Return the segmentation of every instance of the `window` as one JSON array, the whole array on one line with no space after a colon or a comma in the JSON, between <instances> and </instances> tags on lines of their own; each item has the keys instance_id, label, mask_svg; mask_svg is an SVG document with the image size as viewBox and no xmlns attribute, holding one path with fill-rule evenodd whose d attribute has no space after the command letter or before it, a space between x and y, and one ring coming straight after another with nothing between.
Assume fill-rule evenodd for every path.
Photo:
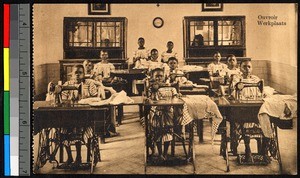
<instances>
[{"instance_id":1,"label":"window","mask_svg":"<svg viewBox=\"0 0 300 178\"><path fill-rule=\"evenodd\" d=\"M99 52L104 49L108 51L109 55L109 58L126 58L126 48L125 39L126 22L127 22L126 18L84 18L66 17L64 20L64 50L66 59L85 58L91 59L94 58L99 58Z\"/></svg>"},{"instance_id":2,"label":"window","mask_svg":"<svg viewBox=\"0 0 300 178\"><path fill-rule=\"evenodd\" d=\"M184 52L185 58L204 57L211 57L215 51L220 51L223 56L230 54L233 54L239 57L245 56L246 49L245 48L245 16L206 16L204 17L184 17L184 28L185 54Z\"/></svg>"}]
</instances>

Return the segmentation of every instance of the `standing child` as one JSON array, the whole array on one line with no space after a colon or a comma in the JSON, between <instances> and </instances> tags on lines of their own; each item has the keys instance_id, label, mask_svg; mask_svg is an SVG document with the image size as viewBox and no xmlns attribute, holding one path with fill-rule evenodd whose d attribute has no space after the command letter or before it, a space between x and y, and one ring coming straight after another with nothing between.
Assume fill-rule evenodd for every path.
<instances>
[{"instance_id":1,"label":"standing child","mask_svg":"<svg viewBox=\"0 0 300 178\"><path fill-rule=\"evenodd\" d=\"M164 63L167 63L169 58L172 57L173 57L177 58L178 56L177 57L177 52L173 51L174 45L175 44L171 41L168 41L167 44L167 51L164 51L161 56L162 59L160 60Z\"/></svg>"},{"instance_id":2,"label":"standing child","mask_svg":"<svg viewBox=\"0 0 300 178\"><path fill-rule=\"evenodd\" d=\"M145 39L142 37L141 36L138 40L138 46L139 44L138 50L134 52L133 60L134 68L135 69L147 69L149 65L148 58L149 60L149 50L148 50L144 47L145 43ZM133 80L132 85L132 93L137 95L138 94L140 93L140 87L138 90L137 84L142 84L143 81L141 80Z\"/></svg>"},{"instance_id":3,"label":"standing child","mask_svg":"<svg viewBox=\"0 0 300 178\"><path fill-rule=\"evenodd\" d=\"M147 63L149 56L149 52L144 46L145 43L145 39L141 37L138 40L138 46L139 44L138 50L134 52L133 60L134 68L138 68L137 69L141 68L145 68L148 66L145 66Z\"/></svg>"}]
</instances>

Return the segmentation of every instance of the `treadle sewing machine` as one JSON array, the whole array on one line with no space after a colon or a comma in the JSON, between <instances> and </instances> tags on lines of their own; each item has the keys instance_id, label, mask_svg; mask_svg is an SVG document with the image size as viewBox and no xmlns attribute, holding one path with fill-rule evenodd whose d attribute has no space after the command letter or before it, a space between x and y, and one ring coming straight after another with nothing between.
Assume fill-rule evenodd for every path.
<instances>
[{"instance_id":1,"label":"treadle sewing machine","mask_svg":"<svg viewBox=\"0 0 300 178\"><path fill-rule=\"evenodd\" d=\"M88 93L86 92L87 86L82 83L78 84L68 85L70 86L65 86L61 85L61 84L60 80L56 86L53 82L49 82L48 86L47 91L49 95L53 95L54 100L55 104L61 104L63 103L62 94L63 91L68 91L76 91L81 94L81 96L80 98L82 99L88 96ZM74 93L72 92L71 95L70 101L74 104L74 102L79 100L79 97L74 95Z\"/></svg>"},{"instance_id":2,"label":"treadle sewing machine","mask_svg":"<svg viewBox=\"0 0 300 178\"><path fill-rule=\"evenodd\" d=\"M235 92L235 97L229 97L228 100L229 105L228 105L223 108L227 111L222 115L226 117L226 121L230 122L230 137L228 139L226 135L222 135L222 139L221 150L222 154L226 160L227 167L227 171L229 171L228 157L227 146L227 142L230 140L230 147L232 155L237 156L239 164L252 165L264 165L269 164L271 160L269 156L264 157L263 152L264 146L262 140L264 136L260 127L261 126L256 127L242 128L241 138L238 138L236 124L237 123L242 126L246 123L259 124L258 117L259 110L263 103L263 91L264 85L263 80L256 83L251 83L239 82L234 86ZM252 161L248 161L245 154L238 154L237 148L242 137L244 139L246 135L252 139L257 139L257 153L252 153ZM276 124L271 121L271 127L273 131L274 138L272 144L269 145L269 150L273 150L271 156L278 161L281 172L282 166L278 143L277 128ZM260 95L248 98L242 97L242 91L249 87L254 87L258 88L259 92L256 92ZM245 145L249 144L248 141Z\"/></svg>"},{"instance_id":3,"label":"treadle sewing machine","mask_svg":"<svg viewBox=\"0 0 300 178\"><path fill-rule=\"evenodd\" d=\"M38 139L37 154L35 155L34 172L36 172L45 165L48 161L53 164L53 168L62 169L90 169L92 173L97 163L101 160L98 139L99 135L104 140L105 132L106 114L109 108L105 107L92 107L88 105L83 105L75 104L75 96L70 97L73 101L62 101L61 95L63 91L74 90L79 91L84 89L80 85L68 86L55 85L54 83L50 82L48 86L48 92L54 97L49 101L35 101L33 109L34 111L34 135L38 135ZM69 141L73 142L73 139L79 139L82 145L86 147L86 159L82 160L86 162L83 162L78 165L72 164L66 166L62 166L65 161L64 156L64 150L65 142ZM76 128L80 128L86 131L84 133L79 131L76 135L72 134L67 137L65 135L66 130ZM59 152L59 157L57 158L58 150ZM55 104L52 103L54 99ZM73 102L73 104L69 103Z\"/></svg>"},{"instance_id":4,"label":"treadle sewing machine","mask_svg":"<svg viewBox=\"0 0 300 178\"><path fill-rule=\"evenodd\" d=\"M174 86L164 83L160 83L153 80L145 82L145 99L143 104L144 108L145 124L145 131L146 143L145 147L146 151L145 160L145 174L147 171L147 165L178 165L185 164L191 162L193 165L194 171L195 173L195 165L194 163L195 159L194 146L193 137L194 139L193 130L193 122L187 125L185 133L181 133L181 129L182 125L178 121L180 114L184 104L184 101L179 98L175 97L171 94L171 90L166 88L171 87L177 88L178 84ZM157 143L154 138L161 136L162 137L164 132L168 129L172 129L169 134L174 138L170 141L171 155L166 158L161 159L160 155L156 155L155 146ZM183 146L184 156L180 154L175 156L175 142L181 142L182 148ZM165 88L166 87L165 93L163 97L160 95L161 89ZM169 125L165 125L166 119L174 124ZM170 115L170 111L171 109L174 113ZM152 153L150 155L150 149Z\"/></svg>"},{"instance_id":5,"label":"treadle sewing machine","mask_svg":"<svg viewBox=\"0 0 300 178\"><path fill-rule=\"evenodd\" d=\"M264 81L262 80L258 81L260 82L254 83L239 82L235 85L236 99L237 100L243 102L243 100L257 102L257 100L262 100L263 96ZM250 99L246 98L243 98L242 94L241 94L243 90L244 89L248 87L253 87L253 88L257 87L259 89L260 93L260 95L254 94Z\"/></svg>"}]
</instances>

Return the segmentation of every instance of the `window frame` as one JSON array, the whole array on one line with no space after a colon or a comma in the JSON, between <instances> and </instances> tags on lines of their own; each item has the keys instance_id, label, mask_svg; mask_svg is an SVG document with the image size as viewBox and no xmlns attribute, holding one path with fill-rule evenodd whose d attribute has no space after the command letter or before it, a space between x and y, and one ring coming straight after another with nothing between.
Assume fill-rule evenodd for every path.
<instances>
[{"instance_id":1,"label":"window frame","mask_svg":"<svg viewBox=\"0 0 300 178\"><path fill-rule=\"evenodd\" d=\"M69 59L73 59L73 57L69 57L67 54L68 52L73 51L77 52L84 51L97 51L106 50L108 51L120 53L120 56L122 56L122 58L126 58L127 54L127 43L126 45L127 39L127 19L124 17L71 17L64 17L63 26L63 40L64 58ZM97 46L97 43L99 43L96 38L97 38L97 22L111 22L120 23L120 46L112 47L114 46L105 47L107 46ZM77 22L91 22L92 24L92 46L74 46L70 45L69 39L70 37L68 33L69 33L69 29L68 24L75 23ZM116 33L116 26L115 28L114 27Z\"/></svg>"},{"instance_id":2,"label":"window frame","mask_svg":"<svg viewBox=\"0 0 300 178\"><path fill-rule=\"evenodd\" d=\"M185 58L198 57L210 57L208 56L196 56L189 54L196 50L205 50L220 51L225 50L229 51L232 49L233 51L236 50L243 54L239 57L245 57L246 55L246 35L245 16L188 16L184 17L184 36L183 34L184 40L184 56ZM213 36L214 34L213 40L214 44L209 46L192 46L191 35L191 27L190 23L193 21L213 21ZM232 20L240 21L241 23L241 43L238 45L219 45L218 32L218 26L219 28L218 22L221 21L234 21Z\"/></svg>"}]
</instances>

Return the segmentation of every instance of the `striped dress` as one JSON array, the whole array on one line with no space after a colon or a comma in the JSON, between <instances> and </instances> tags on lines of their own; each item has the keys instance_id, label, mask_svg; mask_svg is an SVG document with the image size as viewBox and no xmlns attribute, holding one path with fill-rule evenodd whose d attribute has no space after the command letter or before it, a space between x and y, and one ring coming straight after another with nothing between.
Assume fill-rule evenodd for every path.
<instances>
[{"instance_id":1,"label":"striped dress","mask_svg":"<svg viewBox=\"0 0 300 178\"><path fill-rule=\"evenodd\" d=\"M181 121L182 117L182 111L174 108L170 106L154 106L151 108L150 117L150 128L149 128L153 141L156 142L162 141L162 143L173 140L172 132L173 134L173 126L176 125L181 125L180 119ZM165 98L163 99L171 98L177 95L178 94L175 88L173 87L166 87L162 88L159 88L158 93L158 95L160 99ZM175 119L176 124L173 119L175 117Z\"/></svg>"},{"instance_id":2,"label":"striped dress","mask_svg":"<svg viewBox=\"0 0 300 178\"><path fill-rule=\"evenodd\" d=\"M94 80L90 79L85 79L82 83L78 84L77 83L75 80L71 80L64 83L63 86L71 86L82 85L82 91L74 90L68 90L62 91L62 99L67 100L71 100L73 96L73 99L78 101L79 100L83 98L92 97L93 97L97 96L98 92L97 86L95 85Z\"/></svg>"},{"instance_id":3,"label":"striped dress","mask_svg":"<svg viewBox=\"0 0 300 178\"><path fill-rule=\"evenodd\" d=\"M81 85L82 89L81 91L75 90L68 90L62 91L62 99L67 100L71 100L73 99L77 101L83 98L89 97L93 97L97 96L98 91L97 87L92 79L85 79L82 83L78 84L77 84L76 80L71 79L71 80L64 83L63 86L76 86ZM69 146L71 141L82 141L86 142L87 138L91 138L92 129L91 127L87 127L77 126L79 127L69 128L62 128L61 133L65 145Z\"/></svg>"}]
</instances>

